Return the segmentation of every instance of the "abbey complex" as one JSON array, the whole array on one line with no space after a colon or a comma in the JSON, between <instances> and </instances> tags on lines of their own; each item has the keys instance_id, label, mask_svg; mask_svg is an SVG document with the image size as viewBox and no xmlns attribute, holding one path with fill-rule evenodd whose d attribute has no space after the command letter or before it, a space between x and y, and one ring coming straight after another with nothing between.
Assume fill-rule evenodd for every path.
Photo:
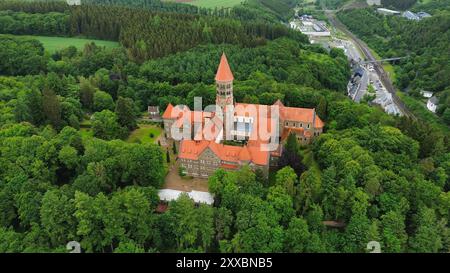
<instances>
[{"instance_id":1,"label":"abbey complex","mask_svg":"<svg viewBox=\"0 0 450 273\"><path fill-rule=\"evenodd\" d=\"M175 107L170 103L163 114L164 130L167 138L174 140L179 150L178 158L187 175L206 178L219 168L235 170L246 164L255 169L259 169L267 173L271 166L276 166L279 158L283 151L282 144L292 132L301 144L309 144L313 138L321 134L323 130L324 123L316 113L315 109L287 107L279 100L271 106L255 104L235 103L233 97L233 83L234 77L224 53L223 54L215 77L216 85L216 105L220 110L220 114L216 111L193 111L185 107Z\"/></svg>"}]
</instances>

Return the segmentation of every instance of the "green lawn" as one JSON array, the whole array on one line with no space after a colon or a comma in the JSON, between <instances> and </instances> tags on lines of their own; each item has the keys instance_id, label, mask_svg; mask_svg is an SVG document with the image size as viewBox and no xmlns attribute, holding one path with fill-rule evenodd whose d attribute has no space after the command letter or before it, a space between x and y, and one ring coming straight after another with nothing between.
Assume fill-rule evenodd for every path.
<instances>
[{"instance_id":1,"label":"green lawn","mask_svg":"<svg viewBox=\"0 0 450 273\"><path fill-rule=\"evenodd\" d=\"M235 6L240 4L245 0L195 0L191 2L188 2L186 3L205 8L213 8L217 7L219 8L223 7L227 8Z\"/></svg>"},{"instance_id":2,"label":"green lawn","mask_svg":"<svg viewBox=\"0 0 450 273\"><path fill-rule=\"evenodd\" d=\"M433 0L419 0L418 3L419 4L427 4L432 1L435 1Z\"/></svg>"},{"instance_id":3,"label":"green lawn","mask_svg":"<svg viewBox=\"0 0 450 273\"><path fill-rule=\"evenodd\" d=\"M80 133L82 138L89 138L93 137L93 131L89 128L80 128Z\"/></svg>"},{"instance_id":4,"label":"green lawn","mask_svg":"<svg viewBox=\"0 0 450 273\"><path fill-rule=\"evenodd\" d=\"M143 124L138 124L139 128L133 131L130 135L127 140L127 142L133 143L138 141L138 140L142 143L154 143L157 138L161 134L162 130L161 128L155 125ZM151 134L153 134L153 137L151 137Z\"/></svg>"},{"instance_id":5,"label":"green lawn","mask_svg":"<svg viewBox=\"0 0 450 273\"><path fill-rule=\"evenodd\" d=\"M83 138L86 138L93 137L93 132L91 128L91 121L89 118L85 118L81 123L80 121L80 133Z\"/></svg>"},{"instance_id":6,"label":"green lawn","mask_svg":"<svg viewBox=\"0 0 450 273\"><path fill-rule=\"evenodd\" d=\"M56 51L70 46L74 46L78 49L83 49L86 43L95 42L96 45L100 46L104 46L110 48L119 46L118 42L90 39L81 38L63 37L38 36L27 36L29 35L21 37L33 38L39 40L44 46L46 50L52 53Z\"/></svg>"},{"instance_id":7,"label":"green lawn","mask_svg":"<svg viewBox=\"0 0 450 273\"><path fill-rule=\"evenodd\" d=\"M150 124L139 124L138 126L139 128L130 133L130 134L126 141L130 143L135 143L139 141L142 143L154 143L159 136L162 132L162 129L158 126ZM91 126L91 121L88 119L84 119L80 124L80 133L83 138L88 138L93 137L93 132ZM153 135L151 138L151 133Z\"/></svg>"}]
</instances>

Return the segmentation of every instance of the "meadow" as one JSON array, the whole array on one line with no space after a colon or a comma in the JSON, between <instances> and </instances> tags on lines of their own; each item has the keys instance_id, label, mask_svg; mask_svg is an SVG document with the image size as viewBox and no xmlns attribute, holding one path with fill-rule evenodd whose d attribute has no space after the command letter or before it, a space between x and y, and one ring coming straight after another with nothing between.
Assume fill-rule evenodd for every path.
<instances>
[{"instance_id":1,"label":"meadow","mask_svg":"<svg viewBox=\"0 0 450 273\"><path fill-rule=\"evenodd\" d=\"M146 124L139 124L139 128L133 131L130 135L127 140L127 142L133 143L137 142L142 143L154 143L157 138L161 134L162 130L160 127L154 125Z\"/></svg>"},{"instance_id":2,"label":"meadow","mask_svg":"<svg viewBox=\"0 0 450 273\"><path fill-rule=\"evenodd\" d=\"M191 4L199 7L208 8L229 8L240 4L245 0L194 0L192 1L175 1L178 2L183 2L187 4Z\"/></svg>"},{"instance_id":3,"label":"meadow","mask_svg":"<svg viewBox=\"0 0 450 273\"><path fill-rule=\"evenodd\" d=\"M20 37L33 38L38 40L42 43L46 50L52 53L56 51L70 46L74 46L78 49L83 49L86 43L95 42L96 45L100 46L104 46L110 48L119 46L119 42L101 40L81 38L69 37L61 37L39 36L22 36Z\"/></svg>"}]
</instances>

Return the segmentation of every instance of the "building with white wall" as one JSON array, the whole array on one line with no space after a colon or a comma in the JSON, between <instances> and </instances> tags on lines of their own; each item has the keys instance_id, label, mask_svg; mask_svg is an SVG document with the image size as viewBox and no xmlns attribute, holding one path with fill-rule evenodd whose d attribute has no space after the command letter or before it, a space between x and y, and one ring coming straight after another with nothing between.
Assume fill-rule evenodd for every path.
<instances>
[{"instance_id":1,"label":"building with white wall","mask_svg":"<svg viewBox=\"0 0 450 273\"><path fill-rule=\"evenodd\" d=\"M368 0L366 1L369 6L380 6L381 4L381 0Z\"/></svg>"},{"instance_id":2,"label":"building with white wall","mask_svg":"<svg viewBox=\"0 0 450 273\"><path fill-rule=\"evenodd\" d=\"M163 189L158 191L158 195L161 201L169 202L172 201L177 200L182 194L186 194L189 198L193 199L194 202L198 204L202 203L206 204L211 205L214 203L214 196L208 192L195 191L187 192L177 190L167 189Z\"/></svg>"},{"instance_id":3,"label":"building with white wall","mask_svg":"<svg viewBox=\"0 0 450 273\"><path fill-rule=\"evenodd\" d=\"M429 91L422 90L421 92L420 90L421 95L426 98L431 98L433 96L433 92Z\"/></svg>"},{"instance_id":4,"label":"building with white wall","mask_svg":"<svg viewBox=\"0 0 450 273\"><path fill-rule=\"evenodd\" d=\"M73 6L77 6L81 5L81 0L66 0L66 3L69 5Z\"/></svg>"},{"instance_id":5,"label":"building with white wall","mask_svg":"<svg viewBox=\"0 0 450 273\"><path fill-rule=\"evenodd\" d=\"M401 12L397 11L384 8L377 8L377 12L384 15L391 16L397 15L401 15Z\"/></svg>"},{"instance_id":6,"label":"building with white wall","mask_svg":"<svg viewBox=\"0 0 450 273\"><path fill-rule=\"evenodd\" d=\"M427 106L428 110L434 113L435 113L438 105L438 100L436 96L434 96L430 98L427 102Z\"/></svg>"}]
</instances>

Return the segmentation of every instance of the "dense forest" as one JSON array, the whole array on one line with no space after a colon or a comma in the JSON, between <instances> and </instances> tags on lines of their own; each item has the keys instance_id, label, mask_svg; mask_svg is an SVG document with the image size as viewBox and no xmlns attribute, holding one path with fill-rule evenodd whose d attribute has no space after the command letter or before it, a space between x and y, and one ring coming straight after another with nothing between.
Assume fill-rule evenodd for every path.
<instances>
[{"instance_id":1,"label":"dense forest","mask_svg":"<svg viewBox=\"0 0 450 273\"><path fill-rule=\"evenodd\" d=\"M0 33L5 34L5 33L12 34L21 35L38 34L43 35L66 36L70 34L70 26L69 15L62 13L52 12L41 14L34 13L16 12L8 10L4 11L0 11L1 20L0 23Z\"/></svg>"},{"instance_id":2,"label":"dense forest","mask_svg":"<svg viewBox=\"0 0 450 273\"><path fill-rule=\"evenodd\" d=\"M152 0L85 0L82 4L111 5L134 7L148 9L154 11L160 11L182 13L222 16L228 16L246 20L264 20L274 22L283 21L289 18L293 13L292 9L300 0L251 0L243 1L242 5L238 5L231 8L223 8L207 9L181 3L177 3L168 1Z\"/></svg>"},{"instance_id":3,"label":"dense forest","mask_svg":"<svg viewBox=\"0 0 450 273\"><path fill-rule=\"evenodd\" d=\"M319 8L324 7L331 9L337 9L341 7L345 4L349 2L349 0L317 0L315 3Z\"/></svg>"},{"instance_id":4,"label":"dense forest","mask_svg":"<svg viewBox=\"0 0 450 273\"><path fill-rule=\"evenodd\" d=\"M403 90L407 90L412 96L421 97L419 91L424 90L437 92L439 96L440 106L437 112L449 126L450 124L450 101L448 100L450 89L450 47L450 13L443 11L418 22L399 17L385 16L377 14L371 9L356 9L339 12L338 18L365 41L378 53L385 58L408 56L396 66L396 84ZM366 22L361 25L361 21Z\"/></svg>"},{"instance_id":5,"label":"dense forest","mask_svg":"<svg viewBox=\"0 0 450 273\"><path fill-rule=\"evenodd\" d=\"M206 15L170 13L145 9L137 9L112 5L103 6L91 5L84 5L77 7L66 6L64 12L61 12L62 6L56 3L44 5L34 8L30 3L14 2L5 2L0 7L7 10L0 21L0 33L17 34L25 34L77 36L81 35L94 38L120 41L122 45L128 49L129 56L139 63L151 58L160 57L173 53L189 49L201 44L213 43L218 44L224 43L242 45L248 47L264 44L267 40L271 40L281 37L288 37L301 41L305 41L306 37L279 24L273 24L258 20L241 21L228 17L206 16ZM23 13L30 10L32 14Z\"/></svg>"},{"instance_id":6,"label":"dense forest","mask_svg":"<svg viewBox=\"0 0 450 273\"><path fill-rule=\"evenodd\" d=\"M84 0L82 5L110 5L128 7L135 7L141 9L146 9L154 11L169 12L179 13L196 14L200 13L205 14L211 13L212 10L200 8L195 6L179 3L169 1L151 0Z\"/></svg>"},{"instance_id":7,"label":"dense forest","mask_svg":"<svg viewBox=\"0 0 450 273\"><path fill-rule=\"evenodd\" d=\"M381 0L381 5L382 3L383 7L396 9L405 10L406 10L411 7L418 2L416 1L418 0Z\"/></svg>"},{"instance_id":8,"label":"dense forest","mask_svg":"<svg viewBox=\"0 0 450 273\"><path fill-rule=\"evenodd\" d=\"M239 17L168 12L150 6L145 10L114 6L69 9L28 2L0 7L0 31L9 30L0 39L0 252L66 252L67 241L79 241L84 252L220 252L224 253L271 252L365 252L368 241L380 241L383 252L448 252L450 248L449 218L450 208L450 139L447 133L422 121L388 115L378 108L352 102L345 94L350 68L343 51L338 49L328 51L316 45L310 45L303 35L292 33L278 23L247 20ZM288 138L279 169L272 170L268 177L247 167L229 172L219 169L208 181L209 191L215 195L215 205L197 205L186 195L172 202L165 213L154 213L159 201L157 191L162 185L170 163L169 151L157 144L125 141L139 125L139 118L148 105L159 105L163 110L168 103L191 105L193 97L200 95L207 104L215 99L214 75L222 51L226 53L235 76L234 93L236 101L269 104L279 99L287 106L314 108L326 124L325 132L310 145L300 145L293 134ZM51 53L33 36L21 37L12 34L45 34L64 36L80 34L101 38L117 38L124 46L117 48L107 48L88 43L81 50L71 46ZM134 12L149 19L148 24L153 26L151 33L141 33L147 27L138 23L136 29L126 24L139 21ZM187 48L179 44L190 29L200 31ZM37 22L50 16L61 18L43 29ZM266 19L275 15L265 5L258 4L257 8ZM166 40L166 46L157 47L149 41ZM86 122L91 125L92 135L86 133ZM164 23L171 23L172 30L160 25ZM113 10L127 17L112 15ZM235 38L234 32L244 36Z\"/></svg>"},{"instance_id":9,"label":"dense forest","mask_svg":"<svg viewBox=\"0 0 450 273\"><path fill-rule=\"evenodd\" d=\"M418 10L416 11L424 10L431 13L438 13L442 11L450 11L450 0L440 0L426 1L423 0L418 2L414 7L413 5L413 10Z\"/></svg>"},{"instance_id":10,"label":"dense forest","mask_svg":"<svg viewBox=\"0 0 450 273\"><path fill-rule=\"evenodd\" d=\"M385 8L404 10L406 10L414 6L418 1L419 0L381 0L380 4ZM355 2L359 2L363 3L367 1L365 0L352 0L354 1L346 0L317 0L316 5L320 7L324 6L330 9L338 9L342 7L346 4L350 4ZM425 1L429 3L435 2L436 1ZM441 0L436 0L439 1ZM447 0L442 0L445 1Z\"/></svg>"}]
</instances>

